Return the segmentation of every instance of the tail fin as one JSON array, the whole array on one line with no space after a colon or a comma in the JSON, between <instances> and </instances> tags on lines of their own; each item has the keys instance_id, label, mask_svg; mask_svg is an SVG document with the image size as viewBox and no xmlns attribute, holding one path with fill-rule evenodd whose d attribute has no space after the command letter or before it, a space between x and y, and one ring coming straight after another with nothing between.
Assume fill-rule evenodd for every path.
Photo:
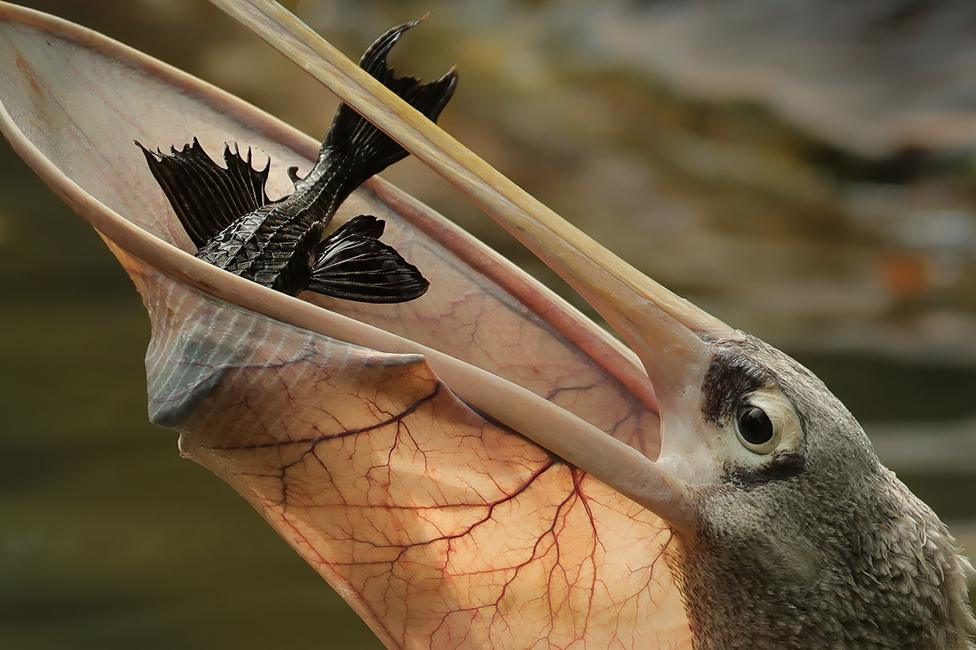
<instances>
[{"instance_id":1,"label":"tail fin","mask_svg":"<svg viewBox=\"0 0 976 650\"><path fill-rule=\"evenodd\" d=\"M452 96L457 82L457 73L453 68L438 80L424 84L414 77L396 77L386 60L389 53L405 32L417 25L421 20L415 20L391 29L376 40L366 51L360 61L360 66L429 119L435 121ZM349 155L355 159L357 172L361 172L361 182L407 156L407 152L391 138L374 126L348 106L342 103L337 113L322 148L322 155Z\"/></svg>"}]
</instances>

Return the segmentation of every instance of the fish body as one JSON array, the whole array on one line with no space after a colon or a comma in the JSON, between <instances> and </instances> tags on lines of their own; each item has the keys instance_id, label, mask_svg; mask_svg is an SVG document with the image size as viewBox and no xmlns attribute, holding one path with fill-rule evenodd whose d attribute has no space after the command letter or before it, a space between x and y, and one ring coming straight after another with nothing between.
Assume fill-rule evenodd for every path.
<instances>
[{"instance_id":1,"label":"fish body","mask_svg":"<svg viewBox=\"0 0 976 650\"><path fill-rule=\"evenodd\" d=\"M393 249L379 241L385 223L369 215L358 216L327 237L323 237L339 206L360 184L407 155L407 151L343 103L339 108L314 166L303 179L298 176L294 167L288 170L296 189L289 195L273 202L264 193L271 160L262 171L253 168L250 148L245 159L239 149L224 148L225 167L217 166L196 140L167 155L142 148L150 168L196 247L198 258L260 284L293 295L307 289L332 296L368 302L400 302L421 296L429 285L420 272ZM430 119L435 121L453 94L458 75L453 70L426 85L411 77L396 77L385 58L404 33L417 24L417 20L391 29L374 42L362 57L360 66Z\"/></svg>"}]
</instances>

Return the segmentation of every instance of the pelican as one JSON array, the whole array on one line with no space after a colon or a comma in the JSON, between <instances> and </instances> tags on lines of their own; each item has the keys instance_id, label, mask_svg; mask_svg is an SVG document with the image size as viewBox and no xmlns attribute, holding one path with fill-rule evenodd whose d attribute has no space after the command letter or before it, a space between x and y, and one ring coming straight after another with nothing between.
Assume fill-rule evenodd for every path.
<instances>
[{"instance_id":1,"label":"pelican","mask_svg":"<svg viewBox=\"0 0 976 650\"><path fill-rule=\"evenodd\" d=\"M213 0L328 86L347 104L466 195L560 275L605 318L627 347L447 220L378 178L347 199L351 210L387 220L389 242L423 272L431 287L423 297L403 304L365 305L305 292L294 298L194 258L192 241L130 141L184 142L197 131L204 146L246 141L288 165L308 168L317 157L317 143L223 92L88 30L7 4L0 5L0 126L16 151L99 232L143 296L153 329L147 359L150 419L180 431L180 452L228 481L344 598L390 648L682 647L706 648L970 648L975 626L965 583L971 569L940 519L880 463L858 422L815 376L790 357L696 307L642 274L518 188L276 4L267 0ZM118 118L129 111L142 118L120 130ZM111 95L91 90L111 78ZM287 191L272 179L270 193Z\"/></svg>"}]
</instances>

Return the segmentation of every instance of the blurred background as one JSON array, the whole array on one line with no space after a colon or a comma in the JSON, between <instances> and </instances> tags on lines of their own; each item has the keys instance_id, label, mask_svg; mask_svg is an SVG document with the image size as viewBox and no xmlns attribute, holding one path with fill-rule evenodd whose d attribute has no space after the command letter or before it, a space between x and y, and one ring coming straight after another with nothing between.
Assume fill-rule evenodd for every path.
<instances>
[{"instance_id":1,"label":"blurred background","mask_svg":"<svg viewBox=\"0 0 976 650\"><path fill-rule=\"evenodd\" d=\"M461 71L460 89L440 124L519 184L644 271L727 321L786 350L819 374L865 426L883 460L946 520L972 558L976 543L976 2L908 0L742 0L719 2L536 0L303 0L284 3L343 50L355 56L384 29L432 9L432 16L395 54L400 68L429 77L455 62ZM204 470L177 457L176 434L147 424L143 358L150 331L141 303L124 274L91 229L61 204L5 144L0 145L0 445L0 646L7 648L378 648L378 643L339 598L228 488ZM318 138L330 122L336 100L300 70L202 0L39 0L22 3L86 25L223 87ZM419 163L409 159L384 174L589 310L516 244Z\"/></svg>"}]
</instances>

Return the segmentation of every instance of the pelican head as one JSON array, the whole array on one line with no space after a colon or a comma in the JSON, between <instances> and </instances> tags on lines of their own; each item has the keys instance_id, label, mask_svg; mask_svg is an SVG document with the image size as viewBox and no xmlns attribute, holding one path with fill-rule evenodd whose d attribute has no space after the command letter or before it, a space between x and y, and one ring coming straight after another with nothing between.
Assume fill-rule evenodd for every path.
<instances>
[{"instance_id":1,"label":"pelican head","mask_svg":"<svg viewBox=\"0 0 976 650\"><path fill-rule=\"evenodd\" d=\"M974 626L968 603L966 573L971 570L940 518L880 463L859 423L817 377L793 359L751 335L701 341L698 350L702 361L684 393L671 391L661 402L663 448L655 467L673 477L681 488L675 499L685 503L671 522L679 532L680 549L672 559L684 596L697 648L775 647L911 647L966 648Z\"/></svg>"}]
</instances>

